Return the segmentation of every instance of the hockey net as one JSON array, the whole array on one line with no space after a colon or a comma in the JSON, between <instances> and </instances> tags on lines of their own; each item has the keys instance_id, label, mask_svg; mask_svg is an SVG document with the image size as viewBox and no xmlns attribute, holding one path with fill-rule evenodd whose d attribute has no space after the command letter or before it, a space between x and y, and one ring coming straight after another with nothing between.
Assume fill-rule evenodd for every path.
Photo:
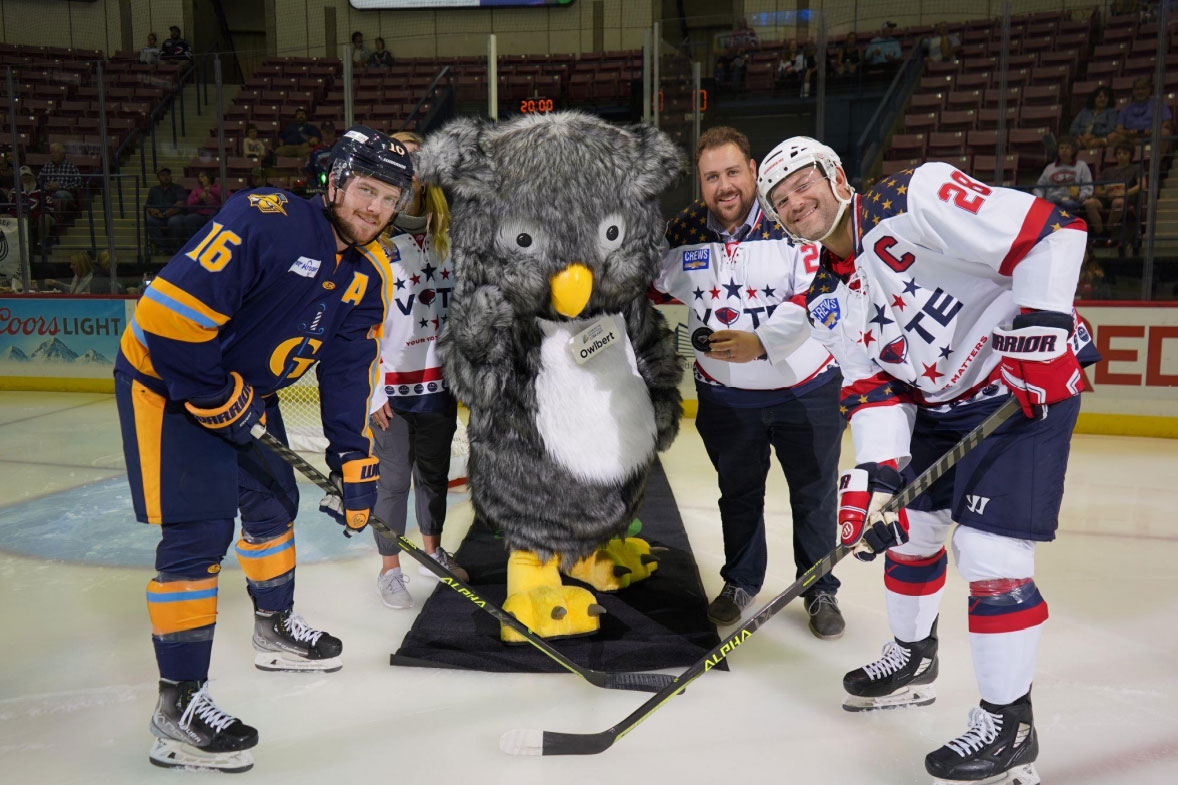
<instances>
[{"instance_id":1,"label":"hockey net","mask_svg":"<svg viewBox=\"0 0 1178 785\"><path fill-rule=\"evenodd\" d=\"M319 400L319 390L315 373L311 372L302 375L295 384L278 391L282 415L291 448L296 451L322 454L327 448L328 444L322 430ZM469 446L464 422L460 417L451 448L450 485L454 486L465 482Z\"/></svg>"}]
</instances>

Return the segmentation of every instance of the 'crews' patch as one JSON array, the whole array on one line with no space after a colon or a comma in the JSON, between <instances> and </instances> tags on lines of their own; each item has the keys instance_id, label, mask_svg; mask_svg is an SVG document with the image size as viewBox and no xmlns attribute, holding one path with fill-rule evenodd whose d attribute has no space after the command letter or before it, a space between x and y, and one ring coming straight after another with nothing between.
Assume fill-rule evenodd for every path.
<instances>
[{"instance_id":1,"label":"'crews' patch","mask_svg":"<svg viewBox=\"0 0 1178 785\"><path fill-rule=\"evenodd\" d=\"M682 265L684 271L703 270L709 268L710 253L710 249L706 248L698 248L700 249L684 250L682 257Z\"/></svg>"},{"instance_id":2,"label":"'crews' patch","mask_svg":"<svg viewBox=\"0 0 1178 785\"><path fill-rule=\"evenodd\" d=\"M841 318L841 311L838 299L833 294L819 299L810 306L811 319L813 323L820 324L832 330Z\"/></svg>"},{"instance_id":3,"label":"'crews' patch","mask_svg":"<svg viewBox=\"0 0 1178 785\"><path fill-rule=\"evenodd\" d=\"M287 197L281 193L271 193L269 194L250 194L249 197L250 206L257 208L263 213L280 213L285 216L287 215L284 206L287 201Z\"/></svg>"}]
</instances>

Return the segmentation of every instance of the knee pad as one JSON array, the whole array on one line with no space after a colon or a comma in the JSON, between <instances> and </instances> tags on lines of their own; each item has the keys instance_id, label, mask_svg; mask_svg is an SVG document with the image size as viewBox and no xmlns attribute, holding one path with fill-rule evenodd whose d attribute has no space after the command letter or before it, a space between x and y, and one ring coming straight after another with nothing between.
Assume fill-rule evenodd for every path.
<instances>
[{"instance_id":1,"label":"knee pad","mask_svg":"<svg viewBox=\"0 0 1178 785\"><path fill-rule=\"evenodd\" d=\"M296 555L293 528L288 528L284 533L275 537L262 539L243 531L243 537L237 543L235 549L241 568L250 585L261 588L269 588L282 585L293 579L296 562Z\"/></svg>"},{"instance_id":2,"label":"knee pad","mask_svg":"<svg viewBox=\"0 0 1178 785\"><path fill-rule=\"evenodd\" d=\"M909 541L889 550L889 554L898 554L902 556L923 559L940 553L952 525L951 514L948 510L924 511L905 509L900 513L907 518Z\"/></svg>"},{"instance_id":3,"label":"knee pad","mask_svg":"<svg viewBox=\"0 0 1178 785\"><path fill-rule=\"evenodd\" d=\"M994 534L965 526L958 526L954 534L952 544L957 569L963 578L972 584L976 582L1020 578L1031 578L1034 574L1034 542Z\"/></svg>"},{"instance_id":4,"label":"knee pad","mask_svg":"<svg viewBox=\"0 0 1178 785\"><path fill-rule=\"evenodd\" d=\"M1031 628L1043 623L1048 617L1048 607L1032 579L1028 578L1000 579L970 582L969 612L969 632L987 634L1018 632Z\"/></svg>"},{"instance_id":5,"label":"knee pad","mask_svg":"<svg viewBox=\"0 0 1178 785\"><path fill-rule=\"evenodd\" d=\"M184 642L211 640L217 612L218 576L214 571L209 577L196 578L160 573L148 583L146 596L153 637L161 641ZM210 569L215 568L219 571L219 565L211 565Z\"/></svg>"},{"instance_id":6,"label":"knee pad","mask_svg":"<svg viewBox=\"0 0 1178 785\"><path fill-rule=\"evenodd\" d=\"M944 588L947 564L947 555L943 547L930 557L916 557L894 553L895 549L890 549L885 556L885 586L888 591L907 596L921 596L932 595Z\"/></svg>"}]
</instances>

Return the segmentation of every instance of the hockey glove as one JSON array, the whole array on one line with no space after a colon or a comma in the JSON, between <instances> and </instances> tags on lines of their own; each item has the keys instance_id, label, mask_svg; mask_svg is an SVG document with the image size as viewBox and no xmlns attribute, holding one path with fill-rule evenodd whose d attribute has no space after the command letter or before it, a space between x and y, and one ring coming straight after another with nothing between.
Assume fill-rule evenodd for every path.
<instances>
[{"instance_id":1,"label":"hockey glove","mask_svg":"<svg viewBox=\"0 0 1178 785\"><path fill-rule=\"evenodd\" d=\"M840 487L838 517L841 544L850 548L862 544L854 555L862 561L872 561L875 556L891 547L907 542L908 538L906 519L895 512L882 512L881 508L903 485L899 472L889 464L864 463L842 474L840 478Z\"/></svg>"},{"instance_id":2,"label":"hockey glove","mask_svg":"<svg viewBox=\"0 0 1178 785\"><path fill-rule=\"evenodd\" d=\"M333 471L329 479L339 489L339 493L330 493L324 496L319 505L319 509L344 527L345 537L361 531L367 526L377 495L377 481L379 477L378 459L374 457L358 457L343 461L340 471Z\"/></svg>"},{"instance_id":3,"label":"hockey glove","mask_svg":"<svg viewBox=\"0 0 1178 785\"><path fill-rule=\"evenodd\" d=\"M237 372L230 372L230 377L225 389L217 395L207 398L190 399L184 405L198 423L237 446L246 446L252 442L251 428L256 424L265 424L265 402Z\"/></svg>"},{"instance_id":4,"label":"hockey glove","mask_svg":"<svg viewBox=\"0 0 1178 785\"><path fill-rule=\"evenodd\" d=\"M1047 406L1064 400L1080 393L1082 385L1081 369L1068 340L1074 325L1072 315L1049 311L1032 311L1015 317L1009 328L999 327L993 333L994 348L1001 356L1001 374L1004 382L1019 402L1024 413L1028 418L1037 419L1047 416Z\"/></svg>"}]
</instances>

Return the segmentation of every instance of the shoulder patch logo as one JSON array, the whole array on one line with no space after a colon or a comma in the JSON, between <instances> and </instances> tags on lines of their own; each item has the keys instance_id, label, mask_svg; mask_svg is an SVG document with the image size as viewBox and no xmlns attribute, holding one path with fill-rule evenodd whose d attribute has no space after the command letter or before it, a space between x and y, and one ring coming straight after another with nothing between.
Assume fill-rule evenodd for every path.
<instances>
[{"instance_id":1,"label":"shoulder patch logo","mask_svg":"<svg viewBox=\"0 0 1178 785\"><path fill-rule=\"evenodd\" d=\"M269 194L250 194L249 197L250 206L258 209L263 213L279 213L286 216L284 205L288 202L286 195L279 193L271 193Z\"/></svg>"},{"instance_id":2,"label":"shoulder patch logo","mask_svg":"<svg viewBox=\"0 0 1178 785\"><path fill-rule=\"evenodd\" d=\"M821 298L809 307L813 323L822 325L832 331L841 317L841 310L838 298L832 294Z\"/></svg>"},{"instance_id":3,"label":"shoulder patch logo","mask_svg":"<svg viewBox=\"0 0 1178 785\"><path fill-rule=\"evenodd\" d=\"M706 248L698 248L700 249L684 250L682 256L682 265L684 271L703 270L709 268L710 254L710 249Z\"/></svg>"},{"instance_id":4,"label":"shoulder patch logo","mask_svg":"<svg viewBox=\"0 0 1178 785\"><path fill-rule=\"evenodd\" d=\"M303 256L300 256L292 265L289 269L289 272L293 272L303 277L314 278L318 272L322 263L318 260Z\"/></svg>"}]
</instances>

